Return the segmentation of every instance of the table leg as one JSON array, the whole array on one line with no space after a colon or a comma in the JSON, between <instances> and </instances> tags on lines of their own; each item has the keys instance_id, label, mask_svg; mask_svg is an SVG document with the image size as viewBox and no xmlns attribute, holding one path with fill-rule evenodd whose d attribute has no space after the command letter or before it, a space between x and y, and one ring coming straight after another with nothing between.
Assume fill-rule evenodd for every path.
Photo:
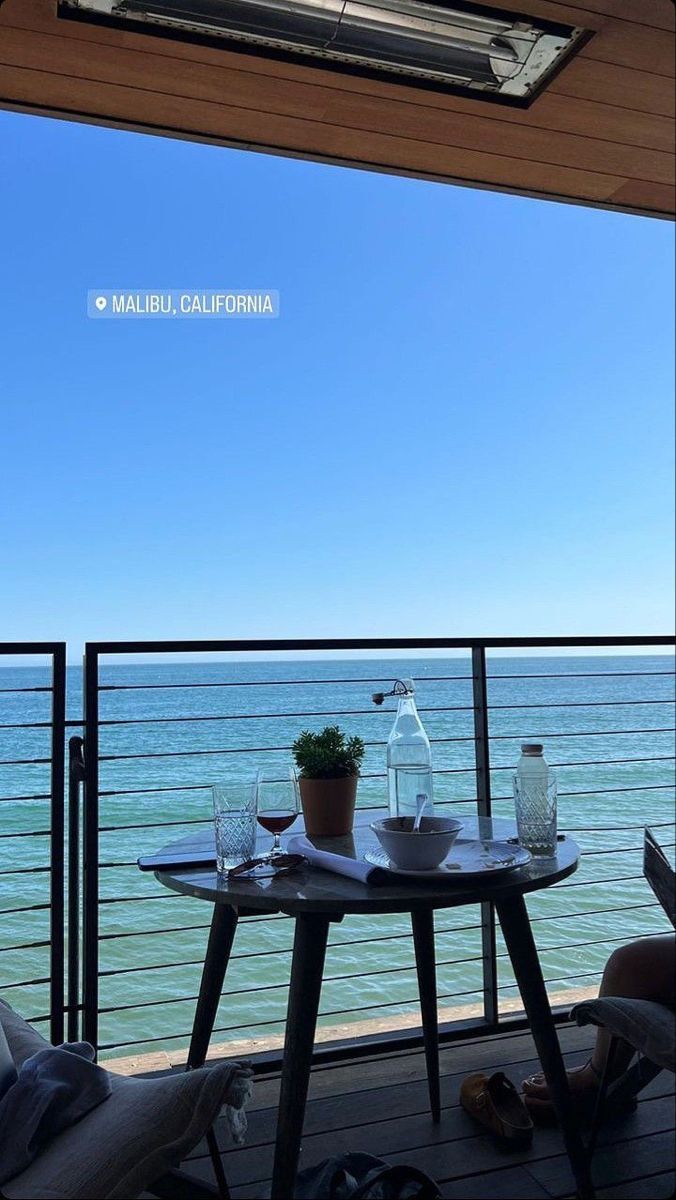
<instances>
[{"instance_id":1,"label":"table leg","mask_svg":"<svg viewBox=\"0 0 676 1200\"><path fill-rule=\"evenodd\" d=\"M312 1055L330 921L324 914L299 913L296 920L288 1004L271 1196L271 1200L288 1200L293 1194L300 1150Z\"/></svg>"},{"instance_id":2,"label":"table leg","mask_svg":"<svg viewBox=\"0 0 676 1200\"><path fill-rule=\"evenodd\" d=\"M582 1139L561 1051L523 895L518 895L498 902L496 906L502 930L545 1077L562 1132L566 1149L580 1197L592 1198L594 1194L588 1158Z\"/></svg>"},{"instance_id":3,"label":"table leg","mask_svg":"<svg viewBox=\"0 0 676 1200\"><path fill-rule=\"evenodd\" d=\"M440 1093L438 1019L436 979L434 920L433 908L412 911L411 916L420 1002L431 1112L434 1121L439 1123L441 1114Z\"/></svg>"},{"instance_id":4,"label":"table leg","mask_svg":"<svg viewBox=\"0 0 676 1200\"><path fill-rule=\"evenodd\" d=\"M238 910L225 904L217 903L214 908L193 1027L187 1062L188 1069L200 1067L205 1061L220 999L238 920Z\"/></svg>"}]
</instances>

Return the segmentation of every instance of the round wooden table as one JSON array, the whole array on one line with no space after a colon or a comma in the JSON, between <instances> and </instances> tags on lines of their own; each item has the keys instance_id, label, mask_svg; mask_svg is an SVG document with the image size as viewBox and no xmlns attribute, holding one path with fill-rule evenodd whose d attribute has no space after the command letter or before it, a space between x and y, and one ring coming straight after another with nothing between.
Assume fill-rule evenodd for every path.
<instances>
[{"instance_id":1,"label":"round wooden table","mask_svg":"<svg viewBox=\"0 0 676 1200\"><path fill-rule=\"evenodd\" d=\"M299 1156L327 943L330 924L353 914L410 913L413 935L432 1117L440 1120L440 1099L434 925L434 911L481 903L492 905L497 913L531 1029L562 1131L580 1196L593 1195L587 1159L578 1128L561 1053L524 898L530 892L541 890L571 875L578 867L579 851L576 843L567 837L559 841L555 858L533 860L528 866L468 885L452 878L440 881L390 882L368 886L336 874L307 866L279 878L229 880L217 874L215 866L156 870L158 882L171 889L212 903L213 913L187 1065L200 1066L205 1060L239 918L262 913L283 913L295 919L295 928L271 1197L276 1200L292 1197ZM467 818L462 836L503 839L516 833L512 823L490 818ZM357 857L378 844L368 824L378 814L357 812L352 849ZM213 835L206 833L172 843L160 852L180 859L213 846ZM323 839L316 842L320 848L336 849L340 839ZM267 849L269 834L260 839L261 849Z\"/></svg>"}]
</instances>

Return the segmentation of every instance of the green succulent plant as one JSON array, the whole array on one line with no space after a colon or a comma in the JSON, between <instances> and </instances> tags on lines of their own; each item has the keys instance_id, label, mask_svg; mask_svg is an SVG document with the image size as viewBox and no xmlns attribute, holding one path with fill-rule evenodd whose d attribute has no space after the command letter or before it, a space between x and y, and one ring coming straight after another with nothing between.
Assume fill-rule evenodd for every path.
<instances>
[{"instance_id":1,"label":"green succulent plant","mask_svg":"<svg viewBox=\"0 0 676 1200\"><path fill-rule=\"evenodd\" d=\"M320 732L303 731L293 744L293 754L301 777L309 779L332 779L358 775L365 751L364 741L358 736L348 737L335 725L326 727Z\"/></svg>"}]
</instances>

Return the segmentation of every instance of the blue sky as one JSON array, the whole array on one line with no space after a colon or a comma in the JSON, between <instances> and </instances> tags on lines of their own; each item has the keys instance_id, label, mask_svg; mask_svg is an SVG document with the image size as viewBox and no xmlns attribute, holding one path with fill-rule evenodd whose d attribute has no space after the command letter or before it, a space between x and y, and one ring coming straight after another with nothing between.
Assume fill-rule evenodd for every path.
<instances>
[{"instance_id":1,"label":"blue sky","mask_svg":"<svg viewBox=\"0 0 676 1200\"><path fill-rule=\"evenodd\" d=\"M172 637L564 635L668 632L673 622L673 227L657 221L24 116L0 113L0 171L9 184L0 192L1 326L0 615L4 639L66 638L77 648L84 639ZM87 288L278 288L282 316L268 321L91 321L86 315Z\"/></svg>"}]
</instances>

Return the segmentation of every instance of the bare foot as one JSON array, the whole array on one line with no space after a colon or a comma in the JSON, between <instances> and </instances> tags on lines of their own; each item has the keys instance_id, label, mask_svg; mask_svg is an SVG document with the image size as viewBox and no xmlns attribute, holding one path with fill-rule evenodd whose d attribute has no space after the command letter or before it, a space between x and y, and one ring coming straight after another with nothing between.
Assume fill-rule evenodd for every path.
<instances>
[{"instance_id":1,"label":"bare foot","mask_svg":"<svg viewBox=\"0 0 676 1200\"><path fill-rule=\"evenodd\" d=\"M582 1066L569 1070L567 1074L570 1090L574 1093L585 1093L590 1094L598 1088L598 1079L589 1061ZM539 1072L524 1080L522 1086L525 1096L538 1100L549 1101L549 1090L543 1073Z\"/></svg>"}]
</instances>

